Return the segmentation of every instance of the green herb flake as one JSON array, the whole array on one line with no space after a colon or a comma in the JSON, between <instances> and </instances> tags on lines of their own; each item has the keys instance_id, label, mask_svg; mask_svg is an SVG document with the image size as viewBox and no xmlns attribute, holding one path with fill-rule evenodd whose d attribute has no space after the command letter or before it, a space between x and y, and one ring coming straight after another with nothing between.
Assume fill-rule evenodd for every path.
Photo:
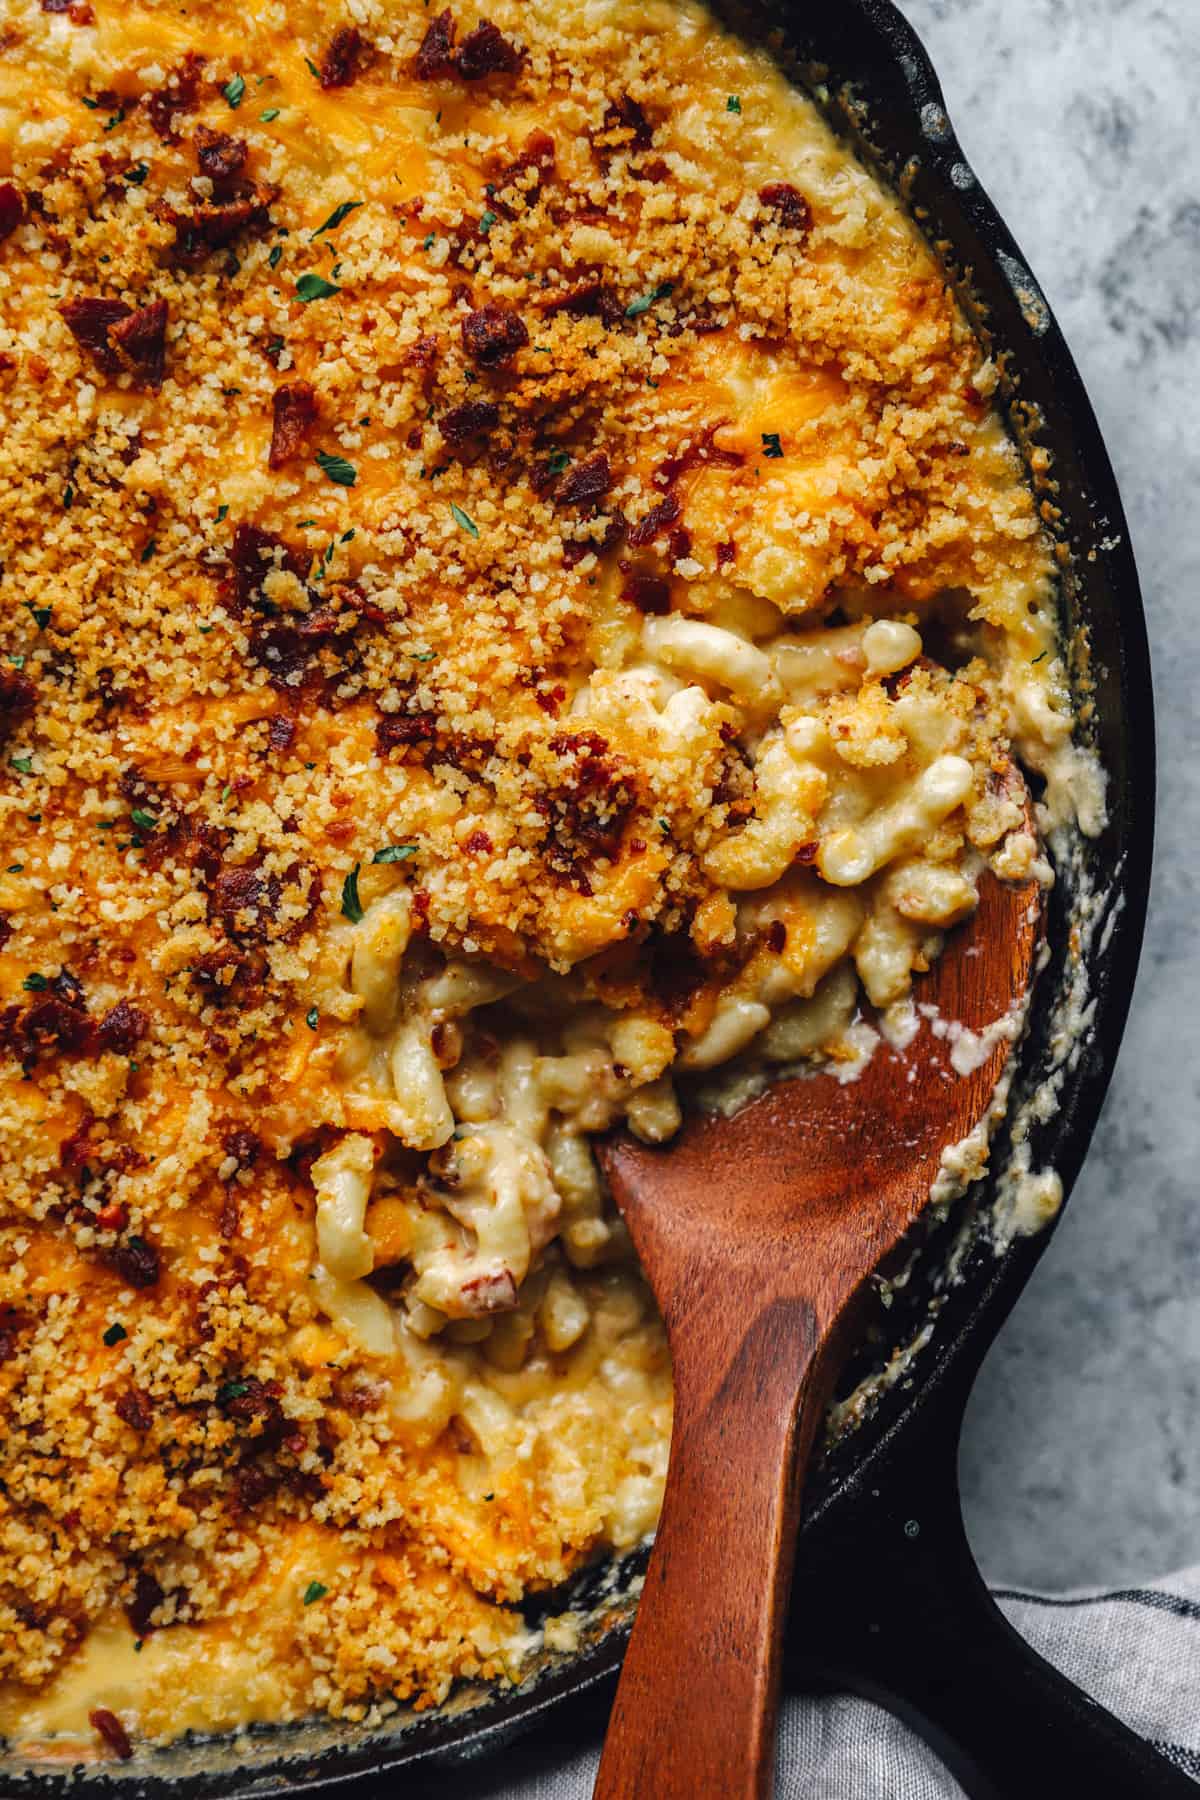
<instances>
[{"instance_id":1,"label":"green herb flake","mask_svg":"<svg viewBox=\"0 0 1200 1800\"><path fill-rule=\"evenodd\" d=\"M144 1640L139 1638L135 1640L133 1647L135 1653L140 1654L143 1648Z\"/></svg>"},{"instance_id":2,"label":"green herb flake","mask_svg":"<svg viewBox=\"0 0 1200 1800\"><path fill-rule=\"evenodd\" d=\"M342 291L338 286L316 273L308 272L299 277L295 285L295 289L298 299L305 304L309 304L317 300L330 297Z\"/></svg>"},{"instance_id":3,"label":"green herb flake","mask_svg":"<svg viewBox=\"0 0 1200 1800\"><path fill-rule=\"evenodd\" d=\"M569 466L571 459L568 452L560 450L553 453L549 459L548 468L551 474L560 474Z\"/></svg>"},{"instance_id":4,"label":"green herb flake","mask_svg":"<svg viewBox=\"0 0 1200 1800\"><path fill-rule=\"evenodd\" d=\"M268 253L268 264L271 269L277 268L282 257L283 249L281 245L274 245Z\"/></svg>"},{"instance_id":5,"label":"green herb flake","mask_svg":"<svg viewBox=\"0 0 1200 1800\"><path fill-rule=\"evenodd\" d=\"M423 248L426 253L432 248L436 241L436 234L430 232L423 241Z\"/></svg>"},{"instance_id":6,"label":"green herb flake","mask_svg":"<svg viewBox=\"0 0 1200 1800\"><path fill-rule=\"evenodd\" d=\"M123 179L127 184L136 185L142 185L146 180L149 173L149 165L144 161L139 161L124 172Z\"/></svg>"},{"instance_id":7,"label":"green herb flake","mask_svg":"<svg viewBox=\"0 0 1200 1800\"><path fill-rule=\"evenodd\" d=\"M7 872L16 874L24 871L24 863L17 862L7 866Z\"/></svg>"},{"instance_id":8,"label":"green herb flake","mask_svg":"<svg viewBox=\"0 0 1200 1800\"><path fill-rule=\"evenodd\" d=\"M318 1007L314 1005L307 1013L305 1022L309 1029L315 1032L317 1030L319 1019L319 1011Z\"/></svg>"},{"instance_id":9,"label":"green herb flake","mask_svg":"<svg viewBox=\"0 0 1200 1800\"><path fill-rule=\"evenodd\" d=\"M280 115L281 108L270 108L263 111L260 115L260 121L264 123L270 123L277 119Z\"/></svg>"},{"instance_id":10,"label":"green herb flake","mask_svg":"<svg viewBox=\"0 0 1200 1800\"><path fill-rule=\"evenodd\" d=\"M727 98L726 105L726 111L733 114L740 114L742 110L740 97L736 95L732 95Z\"/></svg>"},{"instance_id":11,"label":"green herb flake","mask_svg":"<svg viewBox=\"0 0 1200 1800\"><path fill-rule=\"evenodd\" d=\"M18 655L10 655L8 659L10 664L14 669L19 670L23 669L27 658L22 654Z\"/></svg>"},{"instance_id":12,"label":"green herb flake","mask_svg":"<svg viewBox=\"0 0 1200 1800\"><path fill-rule=\"evenodd\" d=\"M319 82L320 80L320 71L309 57L305 56L304 60L307 68L312 76Z\"/></svg>"},{"instance_id":13,"label":"green herb flake","mask_svg":"<svg viewBox=\"0 0 1200 1800\"><path fill-rule=\"evenodd\" d=\"M70 510L73 504L75 496L75 491L73 485L68 481L64 490L63 499L63 506L64 510Z\"/></svg>"},{"instance_id":14,"label":"green herb flake","mask_svg":"<svg viewBox=\"0 0 1200 1800\"><path fill-rule=\"evenodd\" d=\"M82 96L81 99L83 105L90 110L99 110L100 102L87 96Z\"/></svg>"},{"instance_id":15,"label":"green herb flake","mask_svg":"<svg viewBox=\"0 0 1200 1800\"><path fill-rule=\"evenodd\" d=\"M782 458L784 454L779 433L762 433L761 437L764 457L771 459L777 459Z\"/></svg>"},{"instance_id":16,"label":"green herb flake","mask_svg":"<svg viewBox=\"0 0 1200 1800\"><path fill-rule=\"evenodd\" d=\"M358 923L364 916L358 889L358 878L361 864L356 863L343 882L341 901L341 913L352 923Z\"/></svg>"},{"instance_id":17,"label":"green herb flake","mask_svg":"<svg viewBox=\"0 0 1200 1800\"><path fill-rule=\"evenodd\" d=\"M480 218L478 228L481 234L486 236L498 221L498 215L489 208Z\"/></svg>"},{"instance_id":18,"label":"green herb flake","mask_svg":"<svg viewBox=\"0 0 1200 1800\"><path fill-rule=\"evenodd\" d=\"M157 549L157 539L151 538L142 551L139 560L143 565L153 558Z\"/></svg>"},{"instance_id":19,"label":"green herb flake","mask_svg":"<svg viewBox=\"0 0 1200 1800\"><path fill-rule=\"evenodd\" d=\"M351 542L356 535L355 528L350 528L341 535L339 542L343 544Z\"/></svg>"},{"instance_id":20,"label":"green herb flake","mask_svg":"<svg viewBox=\"0 0 1200 1800\"><path fill-rule=\"evenodd\" d=\"M26 775L33 773L32 756L19 757L15 756L10 759L10 766L19 773Z\"/></svg>"},{"instance_id":21,"label":"green herb flake","mask_svg":"<svg viewBox=\"0 0 1200 1800\"><path fill-rule=\"evenodd\" d=\"M224 1405L230 1401L245 1396L250 1390L248 1381L239 1379L233 1379L223 1383L218 1387L216 1397L219 1404Z\"/></svg>"},{"instance_id":22,"label":"green herb flake","mask_svg":"<svg viewBox=\"0 0 1200 1800\"><path fill-rule=\"evenodd\" d=\"M327 1586L316 1580L312 1580L307 1586L303 1595L303 1603L306 1607L316 1602L326 1595L328 1591Z\"/></svg>"},{"instance_id":23,"label":"green herb flake","mask_svg":"<svg viewBox=\"0 0 1200 1800\"><path fill-rule=\"evenodd\" d=\"M142 808L134 808L130 815L133 824L142 830L154 830L158 822L157 816Z\"/></svg>"},{"instance_id":24,"label":"green herb flake","mask_svg":"<svg viewBox=\"0 0 1200 1800\"><path fill-rule=\"evenodd\" d=\"M633 300L625 310L625 317L630 318L637 317L649 310L652 305L659 299L670 295L673 290L673 283L667 282L660 285Z\"/></svg>"},{"instance_id":25,"label":"green herb flake","mask_svg":"<svg viewBox=\"0 0 1200 1800\"><path fill-rule=\"evenodd\" d=\"M126 1339L128 1335L126 1330L120 1322L114 1322L103 1332L103 1343L111 1348L121 1341Z\"/></svg>"},{"instance_id":26,"label":"green herb flake","mask_svg":"<svg viewBox=\"0 0 1200 1800\"><path fill-rule=\"evenodd\" d=\"M317 451L315 460L325 475L336 484L345 487L353 487L357 479L357 472L354 466L343 456L322 451Z\"/></svg>"},{"instance_id":27,"label":"green herb flake","mask_svg":"<svg viewBox=\"0 0 1200 1800\"><path fill-rule=\"evenodd\" d=\"M229 509L228 504L222 504L218 509L216 516L216 522L220 523L224 521L228 515Z\"/></svg>"},{"instance_id":28,"label":"green herb flake","mask_svg":"<svg viewBox=\"0 0 1200 1800\"><path fill-rule=\"evenodd\" d=\"M372 863L381 865L397 863L415 855L418 847L414 844L387 845L376 851L372 859Z\"/></svg>"},{"instance_id":29,"label":"green herb flake","mask_svg":"<svg viewBox=\"0 0 1200 1800\"><path fill-rule=\"evenodd\" d=\"M464 530L475 539L479 538L479 528L467 513L456 504L452 502L450 507L451 513L456 523Z\"/></svg>"},{"instance_id":30,"label":"green herb flake","mask_svg":"<svg viewBox=\"0 0 1200 1800\"><path fill-rule=\"evenodd\" d=\"M235 110L240 107L247 86L243 77L240 73L234 75L222 90L223 96L231 109Z\"/></svg>"},{"instance_id":31,"label":"green herb flake","mask_svg":"<svg viewBox=\"0 0 1200 1800\"><path fill-rule=\"evenodd\" d=\"M324 222L311 235L312 241L325 233L336 229L349 215L353 211L362 207L365 203L356 201L347 201L339 204Z\"/></svg>"},{"instance_id":32,"label":"green herb flake","mask_svg":"<svg viewBox=\"0 0 1200 1800\"><path fill-rule=\"evenodd\" d=\"M24 979L22 986L25 991L34 992L40 992L47 989L49 985L49 979L43 974L35 971L28 974Z\"/></svg>"},{"instance_id":33,"label":"green herb flake","mask_svg":"<svg viewBox=\"0 0 1200 1800\"><path fill-rule=\"evenodd\" d=\"M49 626L52 614L51 607L38 607L30 602L26 602L27 607L39 628L44 629Z\"/></svg>"},{"instance_id":34,"label":"green herb flake","mask_svg":"<svg viewBox=\"0 0 1200 1800\"><path fill-rule=\"evenodd\" d=\"M1044 650L1037 656L1031 659L1031 666L1034 666L1042 661L1050 654L1048 650Z\"/></svg>"}]
</instances>

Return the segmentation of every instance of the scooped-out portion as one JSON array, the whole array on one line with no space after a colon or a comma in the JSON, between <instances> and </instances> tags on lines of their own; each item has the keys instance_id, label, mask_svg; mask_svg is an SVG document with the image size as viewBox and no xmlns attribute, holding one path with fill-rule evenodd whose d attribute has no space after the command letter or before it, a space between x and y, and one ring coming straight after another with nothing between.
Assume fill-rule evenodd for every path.
<instances>
[{"instance_id":1,"label":"scooped-out portion","mask_svg":"<svg viewBox=\"0 0 1200 1800\"><path fill-rule=\"evenodd\" d=\"M9 860L0 882L0 1729L25 1758L128 1757L141 1742L319 1714L376 1724L402 1702L438 1705L461 1679L517 1680L536 1647L570 1647L569 1619L527 1630L518 1603L654 1530L670 1441L671 1377L663 1330L589 1147L611 1125L665 1143L690 1103L732 1104L781 1069L856 1073L881 1042L912 1034L911 982L976 905L980 876L1051 878L1025 819L1023 770L1039 778L1045 820L1099 825L1103 797L1079 748L1057 638L1053 557L1026 474L993 403L997 378L912 223L767 59L689 3L557 0L436 13L412 0L197 0L183 12L152 0L10 1L0 39L0 778Z\"/></svg>"}]
</instances>

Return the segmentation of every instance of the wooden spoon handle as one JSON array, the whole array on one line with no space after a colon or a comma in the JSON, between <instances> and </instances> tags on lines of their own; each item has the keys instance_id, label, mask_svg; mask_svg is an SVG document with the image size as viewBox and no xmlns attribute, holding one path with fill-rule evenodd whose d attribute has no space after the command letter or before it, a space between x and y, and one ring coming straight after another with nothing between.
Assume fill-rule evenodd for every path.
<instances>
[{"instance_id":1,"label":"wooden spoon handle","mask_svg":"<svg viewBox=\"0 0 1200 1800\"><path fill-rule=\"evenodd\" d=\"M800 1302L725 1293L707 1322L672 1332L677 1401L664 1506L594 1792L599 1800L763 1800L772 1789L781 1637L797 1529L803 1469L826 1394L811 1308Z\"/></svg>"}]
</instances>

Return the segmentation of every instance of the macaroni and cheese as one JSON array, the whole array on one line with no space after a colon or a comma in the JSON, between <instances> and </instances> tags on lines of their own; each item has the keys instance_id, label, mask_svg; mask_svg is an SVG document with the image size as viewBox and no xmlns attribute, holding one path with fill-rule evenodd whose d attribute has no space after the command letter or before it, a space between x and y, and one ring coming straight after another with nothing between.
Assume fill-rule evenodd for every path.
<instances>
[{"instance_id":1,"label":"macaroni and cheese","mask_svg":"<svg viewBox=\"0 0 1200 1800\"><path fill-rule=\"evenodd\" d=\"M399 0L7 0L0 16L0 791L8 856L0 887L0 1726L28 1755L127 1754L142 1740L324 1712L359 1721L402 1700L438 1704L460 1678L516 1679L528 1641L517 1603L653 1530L664 1478L672 1389L663 1332L593 1158L590 1137L615 1125L663 1143L695 1092L815 1065L853 1076L881 1028L903 1041L911 982L975 905L982 872L1023 879L1038 862L1015 757L1062 809L1078 776L1047 536L993 399L998 380L913 224L774 67L688 0L496 0L484 14Z\"/></svg>"}]
</instances>

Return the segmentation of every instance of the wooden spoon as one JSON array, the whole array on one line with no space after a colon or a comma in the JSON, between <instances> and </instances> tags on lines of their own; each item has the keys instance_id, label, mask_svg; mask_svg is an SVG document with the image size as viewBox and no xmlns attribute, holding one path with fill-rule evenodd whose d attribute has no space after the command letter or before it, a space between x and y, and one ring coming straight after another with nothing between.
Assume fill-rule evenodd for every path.
<instances>
[{"instance_id":1,"label":"wooden spoon","mask_svg":"<svg viewBox=\"0 0 1200 1800\"><path fill-rule=\"evenodd\" d=\"M615 1703L595 1792L597 1800L745 1800L771 1794L782 1626L788 1597L805 1467L870 1281L926 1206L944 1151L960 1142L985 1118L1012 1045L1001 1035L966 1076L951 1067L949 1042L927 1020L904 1053L881 1045L858 1080L843 1086L827 1075L778 1084L731 1118L694 1115L671 1145L656 1150L620 1136L601 1148L602 1163L666 1322L674 1362L675 1415L663 1511ZM931 972L916 982L915 999L978 1033L1007 1014L1029 987L1045 922L1038 884L1007 885L987 874L973 920L952 933Z\"/></svg>"}]
</instances>

